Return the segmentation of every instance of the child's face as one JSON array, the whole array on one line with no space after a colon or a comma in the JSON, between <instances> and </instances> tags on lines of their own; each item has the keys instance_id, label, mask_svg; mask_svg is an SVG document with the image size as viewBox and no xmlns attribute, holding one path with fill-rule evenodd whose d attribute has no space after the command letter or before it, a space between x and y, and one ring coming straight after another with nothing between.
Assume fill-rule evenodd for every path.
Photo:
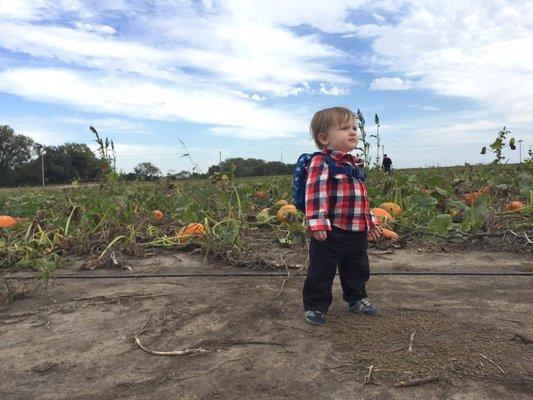
<instances>
[{"instance_id":1,"label":"child's face","mask_svg":"<svg viewBox=\"0 0 533 400\"><path fill-rule=\"evenodd\" d=\"M357 146L358 140L355 123L353 119L347 121L338 123L337 125L329 129L327 133L320 133L318 137L322 144L330 149L345 152L353 151Z\"/></svg>"}]
</instances>

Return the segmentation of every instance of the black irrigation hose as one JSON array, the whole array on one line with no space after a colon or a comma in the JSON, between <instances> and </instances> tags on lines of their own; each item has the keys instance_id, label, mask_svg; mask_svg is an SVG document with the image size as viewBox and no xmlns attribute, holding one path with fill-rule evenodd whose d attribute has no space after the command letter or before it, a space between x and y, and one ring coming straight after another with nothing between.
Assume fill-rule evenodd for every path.
<instances>
[{"instance_id":1,"label":"black irrigation hose","mask_svg":"<svg viewBox=\"0 0 533 400\"><path fill-rule=\"evenodd\" d=\"M136 279L141 278L175 278L198 277L263 277L276 276L287 277L287 272L261 272L257 273L239 272L233 273L194 273L160 274L136 274L114 275L58 275L49 279L125 279L132 278ZM477 273L473 272L433 272L416 271L412 272L377 272L371 273L371 275L378 276L526 276L533 277L533 272L481 272ZM36 274L31 276L6 276L3 278L16 280L39 279ZM289 275L292 276L306 276L306 273L298 272Z\"/></svg>"}]
</instances>

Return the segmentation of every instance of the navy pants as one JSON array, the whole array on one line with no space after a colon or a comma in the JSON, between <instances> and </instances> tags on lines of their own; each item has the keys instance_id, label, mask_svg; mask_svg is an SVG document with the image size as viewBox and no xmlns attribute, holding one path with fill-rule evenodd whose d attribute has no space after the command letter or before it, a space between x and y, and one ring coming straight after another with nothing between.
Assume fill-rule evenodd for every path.
<instances>
[{"instance_id":1,"label":"navy pants","mask_svg":"<svg viewBox=\"0 0 533 400\"><path fill-rule=\"evenodd\" d=\"M370 275L367 251L367 233L348 231L333 227L333 231L327 231L328 236L324 242L311 238L309 253L310 261L303 290L303 302L305 311L320 311L326 314L332 302L332 286L338 265L340 279L343 292L343 299L350 303L367 297L365 287Z\"/></svg>"}]
</instances>

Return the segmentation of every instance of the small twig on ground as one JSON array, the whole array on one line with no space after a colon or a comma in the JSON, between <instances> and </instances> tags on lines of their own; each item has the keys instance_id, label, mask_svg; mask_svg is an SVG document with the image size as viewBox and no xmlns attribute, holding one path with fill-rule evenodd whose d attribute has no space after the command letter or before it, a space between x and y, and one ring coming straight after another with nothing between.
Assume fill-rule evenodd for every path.
<instances>
[{"instance_id":1,"label":"small twig on ground","mask_svg":"<svg viewBox=\"0 0 533 400\"><path fill-rule=\"evenodd\" d=\"M43 325L48 329L50 329L49 322L47 319L40 314L37 315L42 319L44 323Z\"/></svg>"},{"instance_id":2,"label":"small twig on ground","mask_svg":"<svg viewBox=\"0 0 533 400\"><path fill-rule=\"evenodd\" d=\"M134 336L135 341L140 348L146 352L154 355L165 356L179 356L193 354L204 353L209 351L203 348L189 349L169 351L159 351L150 349L144 346L140 341L137 335Z\"/></svg>"},{"instance_id":3,"label":"small twig on ground","mask_svg":"<svg viewBox=\"0 0 533 400\"><path fill-rule=\"evenodd\" d=\"M362 384L361 385L361 386L367 384L375 384L373 381L374 366L372 365L367 369L369 370L367 375L366 375Z\"/></svg>"},{"instance_id":4,"label":"small twig on ground","mask_svg":"<svg viewBox=\"0 0 533 400\"><path fill-rule=\"evenodd\" d=\"M533 241L531 241L526 233L524 231L523 236L519 235L512 230L509 230L510 233L514 235L516 238L523 237L527 240L526 241L525 245L529 244L533 244Z\"/></svg>"},{"instance_id":5,"label":"small twig on ground","mask_svg":"<svg viewBox=\"0 0 533 400\"><path fill-rule=\"evenodd\" d=\"M497 364L489 358L483 354L481 353L479 353L481 356L492 364L495 365L506 378L510 378L508 376L502 368Z\"/></svg>"},{"instance_id":6,"label":"small twig on ground","mask_svg":"<svg viewBox=\"0 0 533 400\"><path fill-rule=\"evenodd\" d=\"M276 300L281 294L283 290L285 285L289 279L290 277L290 270L285 259L284 260L283 255L280 255L281 259L285 267L287 272L287 276L286 277L282 283L281 287L278 293L272 300Z\"/></svg>"},{"instance_id":7,"label":"small twig on ground","mask_svg":"<svg viewBox=\"0 0 533 400\"><path fill-rule=\"evenodd\" d=\"M57 301L48 293L45 294L53 301L53 302L57 304Z\"/></svg>"},{"instance_id":8,"label":"small twig on ground","mask_svg":"<svg viewBox=\"0 0 533 400\"><path fill-rule=\"evenodd\" d=\"M410 353L413 352L413 342L415 335L416 331L413 331L410 336L410 338L408 350Z\"/></svg>"},{"instance_id":9,"label":"small twig on ground","mask_svg":"<svg viewBox=\"0 0 533 400\"><path fill-rule=\"evenodd\" d=\"M416 386L420 385L437 381L441 379L441 377L437 375L433 375L427 377L414 379L405 381L401 381L394 384L395 387L409 387Z\"/></svg>"},{"instance_id":10,"label":"small twig on ground","mask_svg":"<svg viewBox=\"0 0 533 400\"><path fill-rule=\"evenodd\" d=\"M149 313L146 320L142 326L139 331L139 334L142 334L145 328L148 324L149 323L151 318L151 314Z\"/></svg>"}]
</instances>

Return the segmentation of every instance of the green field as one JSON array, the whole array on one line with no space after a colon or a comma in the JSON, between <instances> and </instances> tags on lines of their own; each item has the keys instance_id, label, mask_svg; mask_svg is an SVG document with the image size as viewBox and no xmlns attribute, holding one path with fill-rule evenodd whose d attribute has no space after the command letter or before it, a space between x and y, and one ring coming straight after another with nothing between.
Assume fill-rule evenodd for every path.
<instances>
[{"instance_id":1,"label":"green field","mask_svg":"<svg viewBox=\"0 0 533 400\"><path fill-rule=\"evenodd\" d=\"M0 189L0 214L15 217L18 221L14 228L0 229L0 269L30 268L39 271L43 279L50 277L68 255L83 256L96 263L125 255L142 256L150 249L158 248L173 249L196 247L211 255L229 255L229 259L242 256L249 248L251 233L273 239L273 246L299 246L307 239L302 214L290 215L286 222L281 223L275 215L280 207L276 203L282 199L292 202L291 176L234 179L229 175L215 174L211 179L128 183L109 178L96 185L8 189ZM379 170L370 170L367 182L372 208L384 202L394 202L401 206L404 211L386 226L398 233L403 245L413 242L446 243L471 243L482 238L507 238L516 245L524 247L533 231L533 172L530 164L514 165L485 165L396 171L390 176ZM205 228L205 235L178 235L179 230L191 223L201 223ZM524 208L514 211L505 209L511 201L520 201ZM155 219L154 210L161 210L163 219ZM385 238L377 244L387 245Z\"/></svg>"}]
</instances>

